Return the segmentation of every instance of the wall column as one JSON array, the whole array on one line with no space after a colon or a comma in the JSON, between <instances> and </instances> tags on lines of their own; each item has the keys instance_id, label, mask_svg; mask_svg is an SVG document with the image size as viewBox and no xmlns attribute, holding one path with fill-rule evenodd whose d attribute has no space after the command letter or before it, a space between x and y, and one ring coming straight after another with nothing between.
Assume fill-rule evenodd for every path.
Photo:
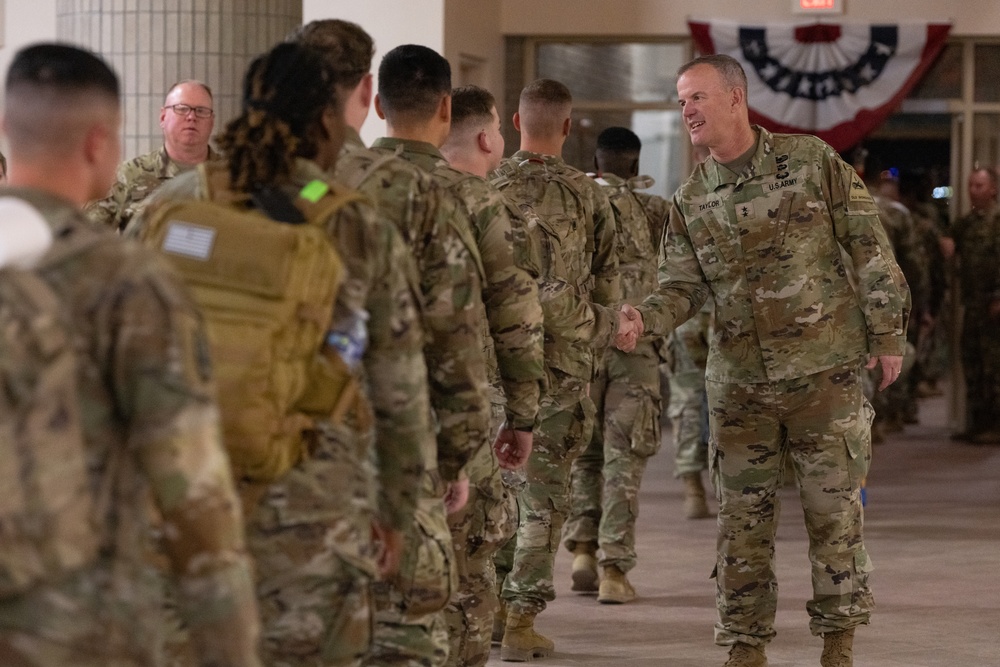
<instances>
[{"instance_id":1,"label":"wall column","mask_svg":"<svg viewBox=\"0 0 1000 667\"><path fill-rule=\"evenodd\" d=\"M243 74L253 58L269 49L302 23L302 0L56 0L57 34L60 40L77 43L99 53L114 67L122 82L124 118L123 139L123 158L128 159L154 149L162 143L159 114L167 88L180 79L200 79L212 87L216 113L215 132L219 133L239 109Z\"/></svg>"}]
</instances>

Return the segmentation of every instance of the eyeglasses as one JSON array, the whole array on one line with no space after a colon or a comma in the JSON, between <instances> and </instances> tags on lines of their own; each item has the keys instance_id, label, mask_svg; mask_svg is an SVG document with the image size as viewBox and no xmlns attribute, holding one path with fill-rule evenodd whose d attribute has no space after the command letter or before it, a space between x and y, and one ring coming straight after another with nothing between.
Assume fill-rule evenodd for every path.
<instances>
[{"instance_id":1,"label":"eyeglasses","mask_svg":"<svg viewBox=\"0 0 1000 667\"><path fill-rule=\"evenodd\" d=\"M184 117L193 112L196 117L202 119L211 117L214 113L212 108L201 106L192 106L184 104L176 104L165 107L172 110L177 115Z\"/></svg>"}]
</instances>

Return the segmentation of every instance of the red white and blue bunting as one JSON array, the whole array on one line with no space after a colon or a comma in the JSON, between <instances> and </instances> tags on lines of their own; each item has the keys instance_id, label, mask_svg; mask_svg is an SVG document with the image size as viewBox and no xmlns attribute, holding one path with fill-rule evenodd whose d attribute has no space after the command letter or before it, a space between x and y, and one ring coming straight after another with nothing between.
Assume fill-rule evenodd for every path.
<instances>
[{"instance_id":1,"label":"red white and blue bunting","mask_svg":"<svg viewBox=\"0 0 1000 667\"><path fill-rule=\"evenodd\" d=\"M751 121L776 132L816 134L841 152L853 146L875 129L894 111L931 65L945 44L951 25L940 23L905 23L886 25L816 22L758 26L719 21L704 22L688 21L697 50L705 55L718 53L733 56L743 65L748 77L748 97Z\"/></svg>"}]
</instances>

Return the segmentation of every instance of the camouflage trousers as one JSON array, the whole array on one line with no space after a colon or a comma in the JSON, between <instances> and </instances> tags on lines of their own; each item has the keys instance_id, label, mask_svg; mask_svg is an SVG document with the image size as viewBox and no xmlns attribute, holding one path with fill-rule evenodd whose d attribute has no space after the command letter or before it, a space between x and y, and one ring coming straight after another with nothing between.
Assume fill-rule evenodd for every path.
<instances>
[{"instance_id":1,"label":"camouflage trousers","mask_svg":"<svg viewBox=\"0 0 1000 667\"><path fill-rule=\"evenodd\" d=\"M711 312L703 310L677 328L669 337L669 344L672 360L669 379L670 393L667 412L671 421L675 456L675 478L690 473L699 473L708 468L707 444L708 440L705 424L705 371L707 363L709 332Z\"/></svg>"},{"instance_id":2,"label":"camouflage trousers","mask_svg":"<svg viewBox=\"0 0 1000 667\"><path fill-rule=\"evenodd\" d=\"M571 507L563 535L565 546L572 552L579 543L592 543L601 549L600 566L613 565L625 573L636 565L635 526L638 515L638 492L647 461L660 447L659 356L650 342L643 342L629 356L614 349L607 351L598 377L591 385L590 392L597 414L592 439L571 467Z\"/></svg>"},{"instance_id":3,"label":"camouflage trousers","mask_svg":"<svg viewBox=\"0 0 1000 667\"><path fill-rule=\"evenodd\" d=\"M371 473L363 456L368 441L342 426L327 425L311 457L268 488L248 520L247 543L256 565L258 599L262 620L262 661L270 667L336 667L358 665L371 643L373 606L371 588L374 572L370 506Z\"/></svg>"},{"instance_id":4,"label":"camouflage trousers","mask_svg":"<svg viewBox=\"0 0 1000 667\"><path fill-rule=\"evenodd\" d=\"M413 526L405 537L405 547L398 575L391 581L379 581L374 584L375 624L372 648L361 664L371 667L394 666L417 667L439 667L446 663L449 647L449 634L443 611L450 598L458 589L451 535L448 526L442 497L432 495L425 489L425 496L419 500Z\"/></svg>"},{"instance_id":5,"label":"camouflage trousers","mask_svg":"<svg viewBox=\"0 0 1000 667\"><path fill-rule=\"evenodd\" d=\"M466 468L470 479L470 493L466 508L448 517L455 549L455 563L458 576L458 590L444 610L450 636L450 647L447 665L455 667L482 667L489 658L493 619L498 606L496 574L493 559L499 548L510 540L517 528L517 509L513 494L506 489L502 481L500 468L492 447L486 445Z\"/></svg>"},{"instance_id":6,"label":"camouflage trousers","mask_svg":"<svg viewBox=\"0 0 1000 667\"><path fill-rule=\"evenodd\" d=\"M587 394L586 380L572 376L554 368L549 368L549 389L540 401L538 423L535 433L533 451L525 468L526 484L518 496L519 523L515 539L513 563L503 583L503 597L512 611L536 615L554 598L553 567L562 527L569 509L569 478L573 461L590 441L594 424L595 406Z\"/></svg>"},{"instance_id":7,"label":"camouflage trousers","mask_svg":"<svg viewBox=\"0 0 1000 667\"><path fill-rule=\"evenodd\" d=\"M970 306L966 310L961 337L961 359L966 388L965 432L974 433L1000 429L1000 342L996 335L995 323L983 315L989 310L987 305L978 310Z\"/></svg>"},{"instance_id":8,"label":"camouflage trousers","mask_svg":"<svg viewBox=\"0 0 1000 667\"><path fill-rule=\"evenodd\" d=\"M450 638L447 665L451 667L480 667L485 665L489 657L493 619L498 607L497 577L493 559L498 550L511 539L517 527L517 508L513 493L503 485L500 465L490 444L482 447L465 469L470 481L469 499L464 509L447 517L454 545L455 567L458 577L458 589L444 610ZM503 404L494 403L491 432L496 433L505 418Z\"/></svg>"},{"instance_id":9,"label":"camouflage trousers","mask_svg":"<svg viewBox=\"0 0 1000 667\"><path fill-rule=\"evenodd\" d=\"M774 544L780 480L786 457L791 457L804 510L812 571L813 597L807 604L811 632L816 635L868 623L874 603L867 579L872 568L863 540L863 512L860 495L861 482L867 474L871 453L870 428L873 412L863 395L859 364L838 367L806 377L769 383L747 384L707 382L711 430L711 468L719 501L717 557L717 604L720 618L715 631L716 643L727 646L736 642L763 645L773 637L778 584L774 572Z\"/></svg>"}]
</instances>

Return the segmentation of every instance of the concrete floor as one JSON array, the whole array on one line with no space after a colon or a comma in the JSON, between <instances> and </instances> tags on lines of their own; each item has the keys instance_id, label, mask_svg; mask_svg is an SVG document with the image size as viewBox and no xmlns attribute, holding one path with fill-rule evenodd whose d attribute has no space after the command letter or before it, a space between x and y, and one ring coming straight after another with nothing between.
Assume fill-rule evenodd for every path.
<instances>
[{"instance_id":1,"label":"concrete floor","mask_svg":"<svg viewBox=\"0 0 1000 667\"><path fill-rule=\"evenodd\" d=\"M949 441L946 423L946 405L944 397L921 401L921 421L876 447L867 489L866 540L875 568L871 581L877 604L871 626L859 628L855 643L855 664L859 667L1000 667L1000 446L973 446ZM536 628L556 642L556 654L535 663L548 667L597 666L719 667L725 660L727 650L712 643L715 619L714 582L708 578L714 562L715 520L685 520L680 517L681 485L672 476L672 453L667 445L650 462L642 487L638 539L639 564L629 576L640 596L635 602L621 606L599 605L594 597L569 592L570 553L561 550L556 561L557 598L537 620ZM811 593L806 537L796 490L784 489L777 545L777 564L780 587L776 637L767 650L770 667L818 666L822 642L809 634L805 604ZM489 666L502 665L498 647L494 647Z\"/></svg>"}]
</instances>

